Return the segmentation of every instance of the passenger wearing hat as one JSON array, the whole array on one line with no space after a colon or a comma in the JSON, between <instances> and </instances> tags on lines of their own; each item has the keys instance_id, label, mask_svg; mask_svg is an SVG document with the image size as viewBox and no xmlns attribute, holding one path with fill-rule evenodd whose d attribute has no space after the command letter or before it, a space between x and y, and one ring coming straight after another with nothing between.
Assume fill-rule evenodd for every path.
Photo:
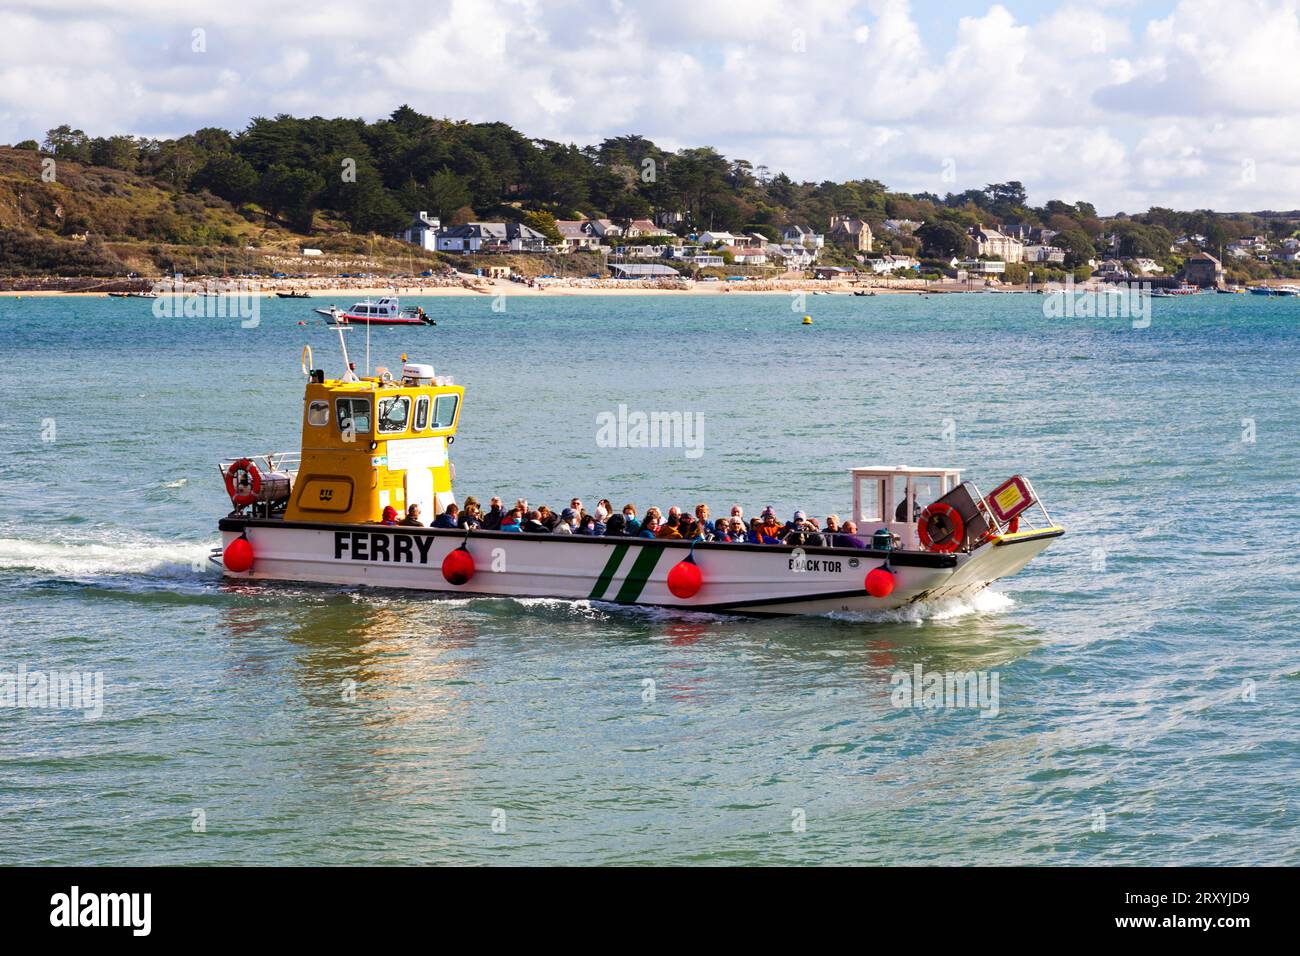
<instances>
[{"instance_id":1,"label":"passenger wearing hat","mask_svg":"<svg viewBox=\"0 0 1300 956\"><path fill-rule=\"evenodd\" d=\"M574 509L566 507L562 510L559 522L553 527L553 533L559 534L572 535L574 531L576 516Z\"/></svg>"},{"instance_id":2,"label":"passenger wearing hat","mask_svg":"<svg viewBox=\"0 0 1300 956\"><path fill-rule=\"evenodd\" d=\"M398 524L397 518L398 512L393 506L386 506L383 510L382 525L395 526Z\"/></svg>"}]
</instances>

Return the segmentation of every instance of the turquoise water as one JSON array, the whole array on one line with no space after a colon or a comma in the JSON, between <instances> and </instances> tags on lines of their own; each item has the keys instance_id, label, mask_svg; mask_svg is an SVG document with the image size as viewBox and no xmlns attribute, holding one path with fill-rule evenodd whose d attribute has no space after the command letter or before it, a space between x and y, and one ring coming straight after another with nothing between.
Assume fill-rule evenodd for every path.
<instances>
[{"instance_id":1,"label":"turquoise water","mask_svg":"<svg viewBox=\"0 0 1300 956\"><path fill-rule=\"evenodd\" d=\"M0 580L0 669L102 671L103 717L65 710L0 708L0 819L12 863L1146 863L1297 863L1298 632L1296 534L1300 301L1221 296L1155 301L1149 329L1119 318L1045 319L1040 296L973 295L936 298L810 296L799 313L787 297L506 299L420 299L437 328L373 330L374 361L395 367L403 350L469 387L454 454L458 493L562 505L572 496L647 504L849 511L849 466L876 463L961 466L983 487L1025 472L1069 534L986 597L852 621L727 619L544 601L442 600L419 594L223 584L202 566L227 505L214 465L221 456L297 448L302 344L337 372L337 345L302 303L267 300L255 329L230 319L155 319L146 300L0 299ZM595 416L619 408L704 414L704 450L597 448ZM999 679L998 713L893 706L891 677L920 665L925 673L976 670Z\"/></svg>"}]
</instances>

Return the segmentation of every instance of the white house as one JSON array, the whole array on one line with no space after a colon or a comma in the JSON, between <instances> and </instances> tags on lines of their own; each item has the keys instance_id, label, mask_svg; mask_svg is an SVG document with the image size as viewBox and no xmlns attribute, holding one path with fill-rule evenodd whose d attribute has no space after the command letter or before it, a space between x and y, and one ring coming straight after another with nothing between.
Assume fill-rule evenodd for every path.
<instances>
[{"instance_id":1,"label":"white house","mask_svg":"<svg viewBox=\"0 0 1300 956\"><path fill-rule=\"evenodd\" d=\"M404 231L398 234L398 238L404 241L418 246L428 251L433 251L437 248L436 243L437 234L440 229L440 220L436 217L429 217L426 211L420 211L417 216Z\"/></svg>"},{"instance_id":2,"label":"white house","mask_svg":"<svg viewBox=\"0 0 1300 956\"><path fill-rule=\"evenodd\" d=\"M789 270L804 270L810 267L816 258L816 251L801 244L769 244L766 249L769 258L782 265Z\"/></svg>"},{"instance_id":3,"label":"white house","mask_svg":"<svg viewBox=\"0 0 1300 956\"><path fill-rule=\"evenodd\" d=\"M899 269L913 269L919 266L919 261L911 256L901 255L885 255L879 258L866 259L864 265L877 274L889 274Z\"/></svg>"},{"instance_id":4,"label":"white house","mask_svg":"<svg viewBox=\"0 0 1300 956\"><path fill-rule=\"evenodd\" d=\"M595 250L601 248L600 238L587 220L557 220L556 225L563 239L565 253L583 250Z\"/></svg>"},{"instance_id":5,"label":"white house","mask_svg":"<svg viewBox=\"0 0 1300 956\"><path fill-rule=\"evenodd\" d=\"M734 246L739 238L728 232L719 231L713 232L713 231L701 233L698 237L698 241L706 245L721 243L725 246Z\"/></svg>"},{"instance_id":6,"label":"white house","mask_svg":"<svg viewBox=\"0 0 1300 956\"><path fill-rule=\"evenodd\" d=\"M784 228L781 234L782 244L803 246L817 251L825 247L825 235L816 233L805 227L797 225L791 225Z\"/></svg>"},{"instance_id":7,"label":"white house","mask_svg":"<svg viewBox=\"0 0 1300 956\"><path fill-rule=\"evenodd\" d=\"M443 229L437 233L437 251L457 252L546 251L547 241L543 234L523 224L498 222L490 223L477 222Z\"/></svg>"},{"instance_id":8,"label":"white house","mask_svg":"<svg viewBox=\"0 0 1300 956\"><path fill-rule=\"evenodd\" d=\"M727 249L733 256L733 260L736 264L755 265L766 264L767 256L765 249L741 246L734 246Z\"/></svg>"},{"instance_id":9,"label":"white house","mask_svg":"<svg viewBox=\"0 0 1300 956\"><path fill-rule=\"evenodd\" d=\"M1030 244L1023 247L1023 253L1024 261L1034 263L1064 263L1065 257L1065 251L1058 247L1041 244Z\"/></svg>"}]
</instances>

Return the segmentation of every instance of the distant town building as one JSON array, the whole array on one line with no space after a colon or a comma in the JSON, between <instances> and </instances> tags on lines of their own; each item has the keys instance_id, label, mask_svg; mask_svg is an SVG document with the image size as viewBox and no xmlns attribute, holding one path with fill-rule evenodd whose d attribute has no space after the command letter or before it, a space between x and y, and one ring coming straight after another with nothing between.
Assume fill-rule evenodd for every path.
<instances>
[{"instance_id":1,"label":"distant town building","mask_svg":"<svg viewBox=\"0 0 1300 956\"><path fill-rule=\"evenodd\" d=\"M969 230L969 252L972 257L989 257L998 258L1007 263L1018 263L1024 261L1024 247L1021 242L993 228L977 225Z\"/></svg>"},{"instance_id":2,"label":"distant town building","mask_svg":"<svg viewBox=\"0 0 1300 956\"><path fill-rule=\"evenodd\" d=\"M698 241L704 244L709 245L720 243L725 246L731 246L736 244L738 237L729 232L721 231L707 231L699 234Z\"/></svg>"},{"instance_id":3,"label":"distant town building","mask_svg":"<svg viewBox=\"0 0 1300 956\"><path fill-rule=\"evenodd\" d=\"M1065 259L1065 250L1050 245L1034 244L1023 246L1023 256L1025 262L1036 263L1046 263L1063 264Z\"/></svg>"},{"instance_id":4,"label":"distant town building","mask_svg":"<svg viewBox=\"0 0 1300 956\"><path fill-rule=\"evenodd\" d=\"M907 219L885 219L882 224L884 229L894 235L906 236L910 236L924 223Z\"/></svg>"},{"instance_id":5,"label":"distant town building","mask_svg":"<svg viewBox=\"0 0 1300 956\"><path fill-rule=\"evenodd\" d=\"M900 269L910 270L919 267L919 261L911 256L901 255L885 255L878 258L864 260L864 265L876 274L889 274Z\"/></svg>"},{"instance_id":6,"label":"distant town building","mask_svg":"<svg viewBox=\"0 0 1300 956\"><path fill-rule=\"evenodd\" d=\"M825 236L805 227L797 225L789 225L784 228L781 233L782 244L803 246L810 249L819 250L823 248L825 243Z\"/></svg>"},{"instance_id":7,"label":"distant town building","mask_svg":"<svg viewBox=\"0 0 1300 956\"><path fill-rule=\"evenodd\" d=\"M1224 272L1221 264L1218 259L1206 252L1200 252L1189 257L1184 261L1183 270L1183 278L1186 283L1201 287L1208 287L1221 285L1224 280Z\"/></svg>"},{"instance_id":8,"label":"distant town building","mask_svg":"<svg viewBox=\"0 0 1300 956\"><path fill-rule=\"evenodd\" d=\"M871 229L868 223L861 219L853 217L832 216L829 237L831 241L859 252L870 252L873 248L873 237Z\"/></svg>"},{"instance_id":9,"label":"distant town building","mask_svg":"<svg viewBox=\"0 0 1300 956\"><path fill-rule=\"evenodd\" d=\"M547 247L547 241L544 235L531 227L518 223L488 222L474 222L459 226L450 227L437 231L437 251L472 253L516 251L543 252Z\"/></svg>"},{"instance_id":10,"label":"distant town building","mask_svg":"<svg viewBox=\"0 0 1300 956\"><path fill-rule=\"evenodd\" d=\"M426 211L420 211L414 220L401 232L397 234L399 238L406 242L417 246L428 251L434 251L436 247L436 237L440 227L440 220L436 217L429 217Z\"/></svg>"},{"instance_id":11,"label":"distant town building","mask_svg":"<svg viewBox=\"0 0 1300 956\"><path fill-rule=\"evenodd\" d=\"M766 245L767 259L789 270L803 271L810 267L816 258L816 250L800 244L770 244Z\"/></svg>"},{"instance_id":12,"label":"distant town building","mask_svg":"<svg viewBox=\"0 0 1300 956\"><path fill-rule=\"evenodd\" d=\"M601 248L600 238L590 226L588 220L557 220L556 226L563 240L563 248L565 252L570 252L588 250L595 250Z\"/></svg>"},{"instance_id":13,"label":"distant town building","mask_svg":"<svg viewBox=\"0 0 1300 956\"><path fill-rule=\"evenodd\" d=\"M1005 273L1006 261L994 259L988 260L970 258L957 262L957 268L961 271L969 274L990 276L1001 275Z\"/></svg>"}]
</instances>

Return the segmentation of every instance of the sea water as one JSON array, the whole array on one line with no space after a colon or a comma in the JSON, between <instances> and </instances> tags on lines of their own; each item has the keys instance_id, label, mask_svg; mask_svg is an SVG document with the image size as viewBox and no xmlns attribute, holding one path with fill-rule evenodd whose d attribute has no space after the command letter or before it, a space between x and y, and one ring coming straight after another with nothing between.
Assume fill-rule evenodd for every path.
<instances>
[{"instance_id":1,"label":"sea water","mask_svg":"<svg viewBox=\"0 0 1300 956\"><path fill-rule=\"evenodd\" d=\"M571 497L647 505L848 514L852 465L959 466L985 490L1014 473L1027 474L1066 534L1023 571L978 597L850 618L740 619L548 600L458 599L350 588L222 583L205 560L229 505L215 467L221 457L298 449L304 343L332 375L341 370L336 333L310 311L329 302L262 301L258 319L157 317L149 300L0 298L0 817L11 863L810 863L1297 864L1300 609L1297 590L1300 301L1230 295L1153 301L1149 325L1123 318L1047 316L1040 295L735 296L405 298L433 315L437 327L371 329L370 364L399 368L404 354L467 386L454 458L458 494L564 507ZM599 440L602 419L676 414L696 425L691 447ZM101 712L71 694L71 676L101 680ZM997 696L960 699L949 692L968 678ZM366 329L347 332L353 359L365 365Z\"/></svg>"}]
</instances>

